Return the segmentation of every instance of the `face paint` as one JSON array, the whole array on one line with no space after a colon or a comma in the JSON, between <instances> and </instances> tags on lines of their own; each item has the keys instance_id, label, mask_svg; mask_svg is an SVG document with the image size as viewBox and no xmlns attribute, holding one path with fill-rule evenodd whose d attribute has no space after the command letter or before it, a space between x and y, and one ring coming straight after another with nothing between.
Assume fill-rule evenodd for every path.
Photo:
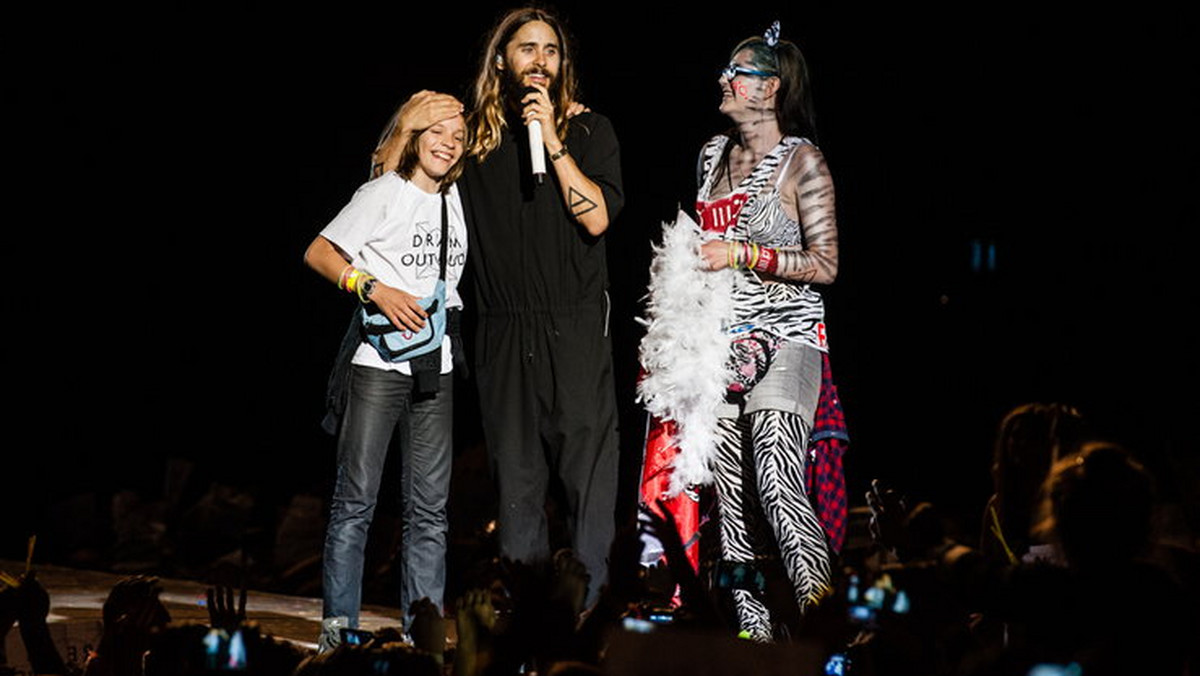
<instances>
[{"instance_id":1,"label":"face paint","mask_svg":"<svg viewBox=\"0 0 1200 676\"><path fill-rule=\"evenodd\" d=\"M774 73L758 69L753 62L753 54L748 50L742 50L735 54L730 63L721 70L719 81L723 89L723 99L719 110L726 114L736 114L739 110L764 116L774 113L773 104L768 103L767 90L770 79L778 76Z\"/></svg>"},{"instance_id":2,"label":"face paint","mask_svg":"<svg viewBox=\"0 0 1200 676\"><path fill-rule=\"evenodd\" d=\"M748 62L751 56L746 50L738 53L721 71L720 76L728 85L731 94L750 103L761 103L761 97L754 94L761 94L765 79L778 75L776 73L752 67ZM752 86L750 82L757 82L757 86Z\"/></svg>"},{"instance_id":3,"label":"face paint","mask_svg":"<svg viewBox=\"0 0 1200 676\"><path fill-rule=\"evenodd\" d=\"M761 95L765 84L764 80L758 79L749 82L746 78L739 78L729 81L729 86L731 91L734 96L743 100L749 104L755 104L755 107L761 107L763 100Z\"/></svg>"}]
</instances>

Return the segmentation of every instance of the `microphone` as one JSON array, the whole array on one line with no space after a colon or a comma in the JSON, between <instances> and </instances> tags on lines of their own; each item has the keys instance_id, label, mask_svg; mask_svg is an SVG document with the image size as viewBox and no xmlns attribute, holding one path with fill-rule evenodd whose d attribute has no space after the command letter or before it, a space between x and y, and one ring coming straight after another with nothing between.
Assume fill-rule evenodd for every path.
<instances>
[{"instance_id":1,"label":"microphone","mask_svg":"<svg viewBox=\"0 0 1200 676\"><path fill-rule=\"evenodd\" d=\"M545 153L543 145L541 125L540 121L535 119L530 121L527 125L532 174L537 184L543 184L546 172L545 163ZM537 89L533 87L524 87L521 93L522 98L531 93L538 93Z\"/></svg>"}]
</instances>

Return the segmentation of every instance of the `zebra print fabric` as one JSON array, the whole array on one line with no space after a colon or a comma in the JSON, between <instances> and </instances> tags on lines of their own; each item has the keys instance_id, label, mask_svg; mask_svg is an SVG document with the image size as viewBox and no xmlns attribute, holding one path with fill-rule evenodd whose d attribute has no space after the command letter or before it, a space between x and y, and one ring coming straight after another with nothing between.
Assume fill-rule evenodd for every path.
<instances>
[{"instance_id":1,"label":"zebra print fabric","mask_svg":"<svg viewBox=\"0 0 1200 676\"><path fill-rule=\"evenodd\" d=\"M729 139L722 135L711 140L702 151L700 165L703 177L697 196L697 210L705 229L720 233L723 239L749 241L772 247L803 245L801 224L787 217L782 207L777 183L770 180L782 175L796 148L810 141L795 137L784 137L780 142L729 195L716 200L710 200L718 165ZM734 290L737 324L770 332L777 336L809 345L823 351L827 349L823 300L819 292L802 283L763 283L752 270L740 270Z\"/></svg>"},{"instance_id":2,"label":"zebra print fabric","mask_svg":"<svg viewBox=\"0 0 1200 676\"><path fill-rule=\"evenodd\" d=\"M772 247L795 245L803 241L800 223L789 218L782 209L777 183L772 183L770 178L782 176L784 172L778 170L789 162L794 149L800 145L810 143L805 139L785 136L759 163L749 175L733 190L733 194L744 194L745 199L725 231L725 239L749 240ZM718 173L717 164L724 155L729 138L719 134L702 149L701 167L704 174L697 197L698 201L709 201Z\"/></svg>"},{"instance_id":3,"label":"zebra print fabric","mask_svg":"<svg viewBox=\"0 0 1200 676\"><path fill-rule=\"evenodd\" d=\"M792 412L767 409L720 420L715 475L719 502L722 555L728 562L749 563L768 551L771 538L776 542L801 613L829 591L830 563L825 533L807 498L805 487L805 452L811 422ZM701 154L702 182L696 199L702 226L728 240L751 241L773 247L805 246L802 224L790 219L782 207L778 177L784 176L796 149L810 142L796 137L784 137L729 194L714 200L711 195L729 139L720 135L708 143ZM764 283L753 271L739 270L733 292L736 330L752 330L808 345L822 351L826 349L823 301L819 293L804 282ZM769 641L774 637L771 613L754 591L735 588L732 593L740 627L756 640Z\"/></svg>"},{"instance_id":4,"label":"zebra print fabric","mask_svg":"<svg viewBox=\"0 0 1200 676\"><path fill-rule=\"evenodd\" d=\"M824 531L807 498L804 479L808 427L799 415L773 410L764 410L736 419L721 419L718 427L720 449L715 473L719 504L722 556L728 561L740 563L753 562L763 547L755 547L756 526L760 519L765 519L779 548L783 565L791 581L797 604L802 612L828 592L830 581L830 562ZM759 597L749 590L735 589L732 593L740 628L757 641L772 640L771 613Z\"/></svg>"}]
</instances>

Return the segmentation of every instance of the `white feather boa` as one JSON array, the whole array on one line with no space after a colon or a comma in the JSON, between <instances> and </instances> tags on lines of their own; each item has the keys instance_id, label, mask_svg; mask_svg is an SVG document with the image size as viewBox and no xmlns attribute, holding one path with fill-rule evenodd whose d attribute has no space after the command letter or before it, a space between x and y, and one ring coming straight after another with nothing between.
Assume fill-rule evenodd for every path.
<instances>
[{"instance_id":1,"label":"white feather boa","mask_svg":"<svg viewBox=\"0 0 1200 676\"><path fill-rule=\"evenodd\" d=\"M736 274L731 270L709 271L699 251L699 246L705 239L703 231L681 210L675 222L664 224L662 245L655 247L650 272L645 318L639 320L647 329L638 351L645 374L638 386L639 398L648 412L663 420L673 420L677 426L677 444L680 450L674 462L669 495L675 495L690 485L710 483L717 451L716 436L717 410L732 379L727 366L731 336L725 329L727 320L734 315L732 294Z\"/></svg>"}]
</instances>

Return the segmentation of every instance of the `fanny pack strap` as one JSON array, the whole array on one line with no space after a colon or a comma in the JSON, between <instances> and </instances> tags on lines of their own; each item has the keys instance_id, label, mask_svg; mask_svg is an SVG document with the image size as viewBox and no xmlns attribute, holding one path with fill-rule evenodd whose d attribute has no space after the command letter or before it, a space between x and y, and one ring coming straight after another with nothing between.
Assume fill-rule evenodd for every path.
<instances>
[{"instance_id":1,"label":"fanny pack strap","mask_svg":"<svg viewBox=\"0 0 1200 676\"><path fill-rule=\"evenodd\" d=\"M448 243L448 209L446 195L443 191L441 195L441 236L439 260L439 279L444 281L446 276L447 255Z\"/></svg>"}]
</instances>

